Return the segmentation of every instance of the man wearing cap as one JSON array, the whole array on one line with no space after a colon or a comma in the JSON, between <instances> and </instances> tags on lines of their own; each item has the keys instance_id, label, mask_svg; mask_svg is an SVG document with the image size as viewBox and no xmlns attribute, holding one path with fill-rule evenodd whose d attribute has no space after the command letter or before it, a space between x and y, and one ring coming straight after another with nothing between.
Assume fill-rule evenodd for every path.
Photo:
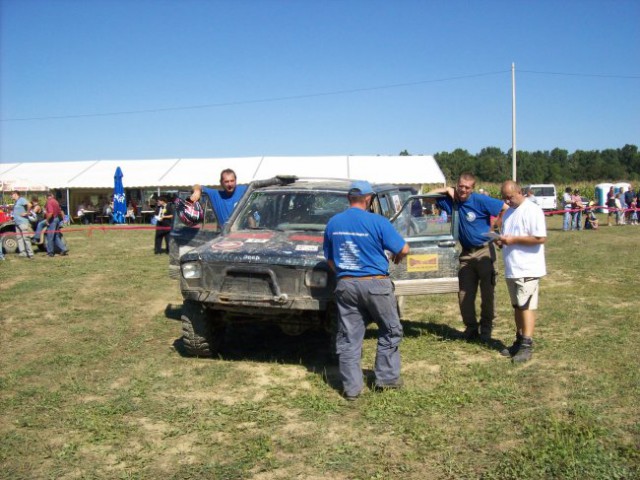
<instances>
[{"instance_id":1,"label":"man wearing cap","mask_svg":"<svg viewBox=\"0 0 640 480\"><path fill-rule=\"evenodd\" d=\"M494 247L486 234L493 228L492 217L499 217L508 207L504 202L486 195L473 193L476 179L472 173L461 173L456 188L448 187L434 190L430 193L447 194L447 197L436 201L438 207L445 210L450 216L453 210L459 211L458 239L463 249L459 257L460 267L458 272L459 286L459 305L462 318L465 327L464 338L468 340L479 339L484 342L490 342L495 314L495 300L494 293L497 273L495 267L496 256ZM481 300L481 310L479 323L476 314L475 302L478 288L480 286Z\"/></svg>"},{"instance_id":2,"label":"man wearing cap","mask_svg":"<svg viewBox=\"0 0 640 480\"><path fill-rule=\"evenodd\" d=\"M363 341L367 323L374 320L378 326L378 343L374 369L376 388L397 388L401 387L399 346L403 334L392 284L388 272L389 261L385 251L391 252L394 263L399 263L409 251L409 246L395 230L388 219L368 211L374 192L367 181L354 181L348 193L350 208L331 218L327 225L324 236L324 255L329 265L336 274L337 282L335 293L339 316L336 343L344 397L348 400L355 400L364 389L363 374L360 366Z\"/></svg>"}]
</instances>

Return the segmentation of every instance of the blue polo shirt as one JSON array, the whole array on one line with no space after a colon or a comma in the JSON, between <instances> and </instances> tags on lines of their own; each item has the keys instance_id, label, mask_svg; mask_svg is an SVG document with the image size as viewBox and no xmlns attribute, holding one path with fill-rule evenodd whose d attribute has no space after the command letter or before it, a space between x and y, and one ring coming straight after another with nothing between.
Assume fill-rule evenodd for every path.
<instances>
[{"instance_id":1,"label":"blue polo shirt","mask_svg":"<svg viewBox=\"0 0 640 480\"><path fill-rule=\"evenodd\" d=\"M29 223L29 219L22 215L26 214L28 210L28 203L26 199L21 196L17 200L13 208L14 222L20 225L24 225Z\"/></svg>"},{"instance_id":2,"label":"blue polo shirt","mask_svg":"<svg viewBox=\"0 0 640 480\"><path fill-rule=\"evenodd\" d=\"M224 225L228 220L237 204L249 187L240 185L235 188L234 192L230 195L225 190L219 190L208 187L203 187L203 191L209 196L220 225Z\"/></svg>"},{"instance_id":3,"label":"blue polo shirt","mask_svg":"<svg viewBox=\"0 0 640 480\"><path fill-rule=\"evenodd\" d=\"M492 216L498 216L503 208L504 202L501 200L493 198L483 194L473 192L466 202L456 202L459 214L459 227L458 231L459 237L459 241L463 248L471 248L480 246L486 243L489 239L483 234L490 231L490 220ZM449 196L437 200L437 206L451 215L453 208L453 201Z\"/></svg>"},{"instance_id":4,"label":"blue polo shirt","mask_svg":"<svg viewBox=\"0 0 640 480\"><path fill-rule=\"evenodd\" d=\"M325 230L323 250L325 258L334 262L336 269L337 277L350 276L388 275L389 262L384 250L397 254L404 248L405 241L385 217L353 207L352 207L331 218Z\"/></svg>"}]
</instances>

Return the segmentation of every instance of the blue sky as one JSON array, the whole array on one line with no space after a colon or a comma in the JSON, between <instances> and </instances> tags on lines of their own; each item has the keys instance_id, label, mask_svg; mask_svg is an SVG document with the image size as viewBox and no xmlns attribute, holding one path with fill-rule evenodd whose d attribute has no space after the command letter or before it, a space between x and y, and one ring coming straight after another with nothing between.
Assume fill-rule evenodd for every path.
<instances>
[{"instance_id":1,"label":"blue sky","mask_svg":"<svg viewBox=\"0 0 640 480\"><path fill-rule=\"evenodd\" d=\"M516 65L517 149L527 150L620 148L628 143L640 146L640 0L483 1L217 0L0 0L0 162L162 158L227 157L274 155L394 155L405 149L414 154L430 154L462 148L474 153L491 145L506 151L511 147L511 63Z\"/></svg>"}]
</instances>

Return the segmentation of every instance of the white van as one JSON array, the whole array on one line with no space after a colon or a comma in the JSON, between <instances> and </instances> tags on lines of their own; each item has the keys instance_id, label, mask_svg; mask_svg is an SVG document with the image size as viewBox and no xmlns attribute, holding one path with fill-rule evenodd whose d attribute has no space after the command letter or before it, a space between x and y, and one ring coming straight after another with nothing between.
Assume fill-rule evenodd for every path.
<instances>
[{"instance_id":1,"label":"white van","mask_svg":"<svg viewBox=\"0 0 640 480\"><path fill-rule=\"evenodd\" d=\"M552 211L557 210L557 192L554 184L532 184L524 187L523 193L527 193L529 189L531 189L535 197L535 201L544 211Z\"/></svg>"}]
</instances>

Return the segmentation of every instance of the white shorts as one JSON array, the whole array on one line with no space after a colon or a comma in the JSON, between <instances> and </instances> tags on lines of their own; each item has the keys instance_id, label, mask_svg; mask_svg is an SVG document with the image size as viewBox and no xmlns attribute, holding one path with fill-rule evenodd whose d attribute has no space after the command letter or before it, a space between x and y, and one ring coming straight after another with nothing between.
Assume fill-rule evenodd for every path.
<instances>
[{"instance_id":1,"label":"white shorts","mask_svg":"<svg viewBox=\"0 0 640 480\"><path fill-rule=\"evenodd\" d=\"M506 282L513 307L523 310L537 310L538 305L539 277L526 277L522 278L506 278Z\"/></svg>"}]
</instances>

